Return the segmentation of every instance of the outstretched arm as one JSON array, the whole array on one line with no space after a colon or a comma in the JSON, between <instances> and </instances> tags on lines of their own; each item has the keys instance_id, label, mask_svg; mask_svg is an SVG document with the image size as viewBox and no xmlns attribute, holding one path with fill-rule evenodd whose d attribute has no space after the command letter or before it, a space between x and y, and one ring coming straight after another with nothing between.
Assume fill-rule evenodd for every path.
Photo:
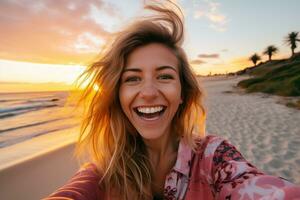
<instances>
[{"instance_id":1,"label":"outstretched arm","mask_svg":"<svg viewBox=\"0 0 300 200\"><path fill-rule=\"evenodd\" d=\"M266 175L244 159L242 155L238 152L234 146L225 141L223 141L218 147L215 152L213 158L212 174L213 178L213 190L216 196L216 199L247 199L251 200L262 199L277 199L288 200L300 198L300 186L297 186L282 178Z\"/></svg>"},{"instance_id":2,"label":"outstretched arm","mask_svg":"<svg viewBox=\"0 0 300 200\"><path fill-rule=\"evenodd\" d=\"M48 197L47 197L42 200L94 200L103 199L104 195L103 191L100 190L98 183L100 179L100 177L97 171L96 166L92 164L88 164L80 169L72 178L67 184L63 186L53 193Z\"/></svg>"}]
</instances>

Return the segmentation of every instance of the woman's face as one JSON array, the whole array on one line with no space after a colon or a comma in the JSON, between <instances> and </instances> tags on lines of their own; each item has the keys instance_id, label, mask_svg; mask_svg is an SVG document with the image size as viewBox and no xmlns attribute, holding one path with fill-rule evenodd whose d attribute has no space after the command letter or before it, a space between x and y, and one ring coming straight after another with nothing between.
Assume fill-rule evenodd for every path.
<instances>
[{"instance_id":1,"label":"woman's face","mask_svg":"<svg viewBox=\"0 0 300 200\"><path fill-rule=\"evenodd\" d=\"M156 43L152 43L138 48L129 54L126 65L122 74L119 95L121 106L128 119L144 139L157 139L166 134L169 134L172 120L177 110L179 105L182 101L181 96L181 87L178 69L178 61L175 55L164 45Z\"/></svg>"}]
</instances>

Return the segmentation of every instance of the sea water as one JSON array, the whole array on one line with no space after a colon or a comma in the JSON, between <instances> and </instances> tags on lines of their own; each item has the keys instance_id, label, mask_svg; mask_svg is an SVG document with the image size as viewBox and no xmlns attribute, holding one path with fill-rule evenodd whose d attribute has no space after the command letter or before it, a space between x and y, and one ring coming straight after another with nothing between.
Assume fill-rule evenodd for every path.
<instances>
[{"instance_id":1,"label":"sea water","mask_svg":"<svg viewBox=\"0 0 300 200\"><path fill-rule=\"evenodd\" d=\"M35 92L13 93L0 93L0 148L6 147L46 134L56 131L74 128L79 125L74 112L75 106L76 105L68 102L70 92L64 91L58 92Z\"/></svg>"}]
</instances>

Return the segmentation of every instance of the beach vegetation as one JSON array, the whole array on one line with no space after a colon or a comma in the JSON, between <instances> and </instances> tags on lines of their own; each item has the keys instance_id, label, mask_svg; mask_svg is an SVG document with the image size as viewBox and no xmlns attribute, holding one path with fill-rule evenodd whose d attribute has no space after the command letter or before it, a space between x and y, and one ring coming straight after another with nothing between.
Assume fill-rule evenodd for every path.
<instances>
[{"instance_id":1,"label":"beach vegetation","mask_svg":"<svg viewBox=\"0 0 300 200\"><path fill-rule=\"evenodd\" d=\"M300 40L298 36L299 32L293 32L295 31L291 32L287 35L285 39L285 43L289 46L290 46L292 53L291 57L293 57L295 53L295 49L297 48L297 42L300 42Z\"/></svg>"},{"instance_id":2,"label":"beach vegetation","mask_svg":"<svg viewBox=\"0 0 300 200\"><path fill-rule=\"evenodd\" d=\"M286 106L293 108L299 109L300 111L300 100L296 101L291 101L286 103Z\"/></svg>"},{"instance_id":3,"label":"beach vegetation","mask_svg":"<svg viewBox=\"0 0 300 200\"><path fill-rule=\"evenodd\" d=\"M293 57L289 59L283 59L281 60L268 62L261 64L255 68L248 70L248 74L254 77L249 79L238 82L238 86L246 89L247 92L261 92L283 96L300 96L300 52Z\"/></svg>"},{"instance_id":4,"label":"beach vegetation","mask_svg":"<svg viewBox=\"0 0 300 200\"><path fill-rule=\"evenodd\" d=\"M249 58L250 62L251 60L256 67L256 65L257 61L261 60L261 57L255 53L256 54L254 54Z\"/></svg>"},{"instance_id":5,"label":"beach vegetation","mask_svg":"<svg viewBox=\"0 0 300 200\"><path fill-rule=\"evenodd\" d=\"M268 55L269 59L270 62L272 60L272 56L278 52L278 48L276 47L277 46L271 45L267 47L263 52L264 55Z\"/></svg>"}]
</instances>

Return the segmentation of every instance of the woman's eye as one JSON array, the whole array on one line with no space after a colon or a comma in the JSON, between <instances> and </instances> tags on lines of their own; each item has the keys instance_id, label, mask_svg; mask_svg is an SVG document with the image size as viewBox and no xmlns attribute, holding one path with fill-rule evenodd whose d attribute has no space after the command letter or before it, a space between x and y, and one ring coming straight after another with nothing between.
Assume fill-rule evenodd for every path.
<instances>
[{"instance_id":1,"label":"woman's eye","mask_svg":"<svg viewBox=\"0 0 300 200\"><path fill-rule=\"evenodd\" d=\"M168 74L161 74L163 75L159 75L158 79L164 80L173 79L174 79L172 75Z\"/></svg>"},{"instance_id":2,"label":"woman's eye","mask_svg":"<svg viewBox=\"0 0 300 200\"><path fill-rule=\"evenodd\" d=\"M123 82L135 82L140 80L140 77L134 76L130 77L125 78L125 81Z\"/></svg>"}]
</instances>

